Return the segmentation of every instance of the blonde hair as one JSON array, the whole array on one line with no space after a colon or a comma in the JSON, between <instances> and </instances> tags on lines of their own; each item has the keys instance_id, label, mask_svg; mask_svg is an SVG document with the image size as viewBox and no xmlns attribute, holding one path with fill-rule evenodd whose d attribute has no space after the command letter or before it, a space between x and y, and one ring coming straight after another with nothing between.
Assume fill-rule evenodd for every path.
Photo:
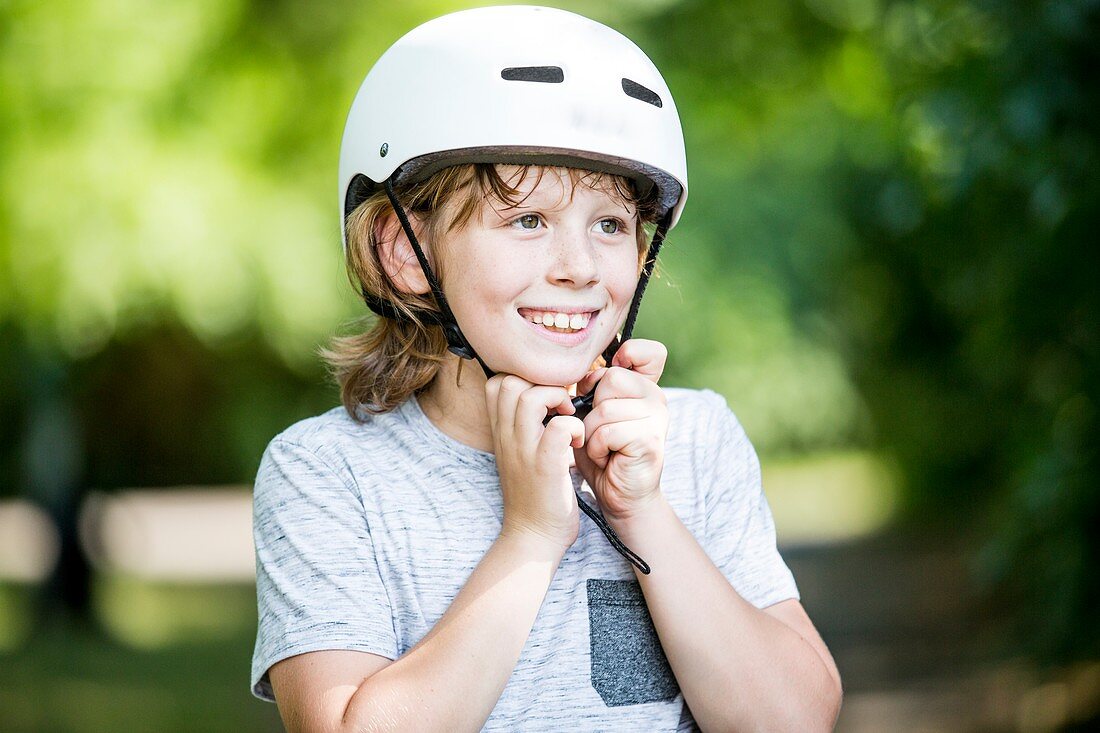
<instances>
[{"instance_id":1,"label":"blonde hair","mask_svg":"<svg viewBox=\"0 0 1100 733\"><path fill-rule=\"evenodd\" d=\"M333 337L329 347L318 350L340 390L342 403L350 416L359 423L367 419L365 413L386 413L431 384L448 356L447 343L440 327L420 320L416 311L440 312L430 294L410 294L399 291L386 275L379 258L375 233L378 223L393 215L393 209L384 191L379 189L358 205L346 219L346 266L349 279L359 293L365 292L391 302L408 320L379 317L362 333ZM407 213L422 225L419 239L438 281L443 282L438 247L441 235L467 226L486 200L493 199L511 207L522 203L523 196L518 187L534 167L540 182L547 169L542 166L518 166L518 172L504 177L494 163L450 166L418 182L394 190ZM566 168L573 184L604 191L635 209L640 271L648 248L647 232L643 225L653 223L658 213L655 187L640 195L635 181L623 176ZM355 323L367 325L363 318Z\"/></svg>"}]
</instances>

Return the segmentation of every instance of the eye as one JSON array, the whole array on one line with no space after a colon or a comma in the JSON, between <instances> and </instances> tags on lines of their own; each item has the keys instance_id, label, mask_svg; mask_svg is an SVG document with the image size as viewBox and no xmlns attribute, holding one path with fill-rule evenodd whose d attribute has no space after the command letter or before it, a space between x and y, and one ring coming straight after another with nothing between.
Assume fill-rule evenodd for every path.
<instances>
[{"instance_id":1,"label":"eye","mask_svg":"<svg viewBox=\"0 0 1100 733\"><path fill-rule=\"evenodd\" d=\"M511 222L512 225L525 230L535 230L541 222L540 217L535 214L525 214L518 217Z\"/></svg>"},{"instance_id":2,"label":"eye","mask_svg":"<svg viewBox=\"0 0 1100 733\"><path fill-rule=\"evenodd\" d=\"M618 233L621 230L622 226L621 222L617 219L611 218L600 220L599 224L601 232L609 235Z\"/></svg>"}]
</instances>

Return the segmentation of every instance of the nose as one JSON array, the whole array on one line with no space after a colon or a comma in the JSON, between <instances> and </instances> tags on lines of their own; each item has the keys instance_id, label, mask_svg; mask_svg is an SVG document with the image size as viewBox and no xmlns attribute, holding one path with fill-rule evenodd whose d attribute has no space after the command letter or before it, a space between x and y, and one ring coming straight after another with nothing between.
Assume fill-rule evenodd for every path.
<instances>
[{"instance_id":1,"label":"nose","mask_svg":"<svg viewBox=\"0 0 1100 733\"><path fill-rule=\"evenodd\" d=\"M585 230L569 227L559 229L552 246L552 262L547 275L548 279L557 284L579 287L590 286L600 281L600 264L598 254L593 243Z\"/></svg>"}]
</instances>

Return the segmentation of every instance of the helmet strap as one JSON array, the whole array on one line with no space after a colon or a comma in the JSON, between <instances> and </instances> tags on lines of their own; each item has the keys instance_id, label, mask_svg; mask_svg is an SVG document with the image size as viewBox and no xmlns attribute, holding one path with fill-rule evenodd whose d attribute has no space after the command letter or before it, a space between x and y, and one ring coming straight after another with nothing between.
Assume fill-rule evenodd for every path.
<instances>
[{"instance_id":1,"label":"helmet strap","mask_svg":"<svg viewBox=\"0 0 1100 733\"><path fill-rule=\"evenodd\" d=\"M441 313L433 321L441 327L448 344L448 350L462 358L469 359L476 359L485 373L487 379L495 375L476 352L462 333L444 295L442 288L434 274L419 243L407 216L394 191L391 177L386 179L384 186L387 196L412 247L430 287L432 295ZM395 310L392 305L387 304L389 310Z\"/></svg>"},{"instance_id":2,"label":"helmet strap","mask_svg":"<svg viewBox=\"0 0 1100 733\"><path fill-rule=\"evenodd\" d=\"M608 346L602 356L609 367L620 345L631 338L642 298L652 275L658 255L671 223L672 211L670 210L659 221L648 249L645 261L643 266L621 335Z\"/></svg>"}]
</instances>

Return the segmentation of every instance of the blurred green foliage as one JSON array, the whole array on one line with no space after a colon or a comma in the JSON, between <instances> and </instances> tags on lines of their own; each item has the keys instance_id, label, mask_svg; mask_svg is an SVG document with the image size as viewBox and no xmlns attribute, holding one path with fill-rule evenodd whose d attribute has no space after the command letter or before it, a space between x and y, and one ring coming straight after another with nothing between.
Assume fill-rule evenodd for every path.
<instances>
[{"instance_id":1,"label":"blurred green foliage","mask_svg":"<svg viewBox=\"0 0 1100 733\"><path fill-rule=\"evenodd\" d=\"M138 648L117 643L93 625L59 617L40 624L40 632L14 650L0 650L0 725L6 733L101 733L108 730L141 733L194 733L198 731L231 731L249 733L284 731L275 706L248 695L248 660L255 640L254 627L244 628L247 617L240 610L256 602L252 587L144 588L140 593L136 587L125 592L133 602L125 616L134 628L164 619L169 612L174 626L222 626L154 649ZM0 583L0 613L4 607L6 588ZM23 598L25 605L36 606L34 597Z\"/></svg>"},{"instance_id":2,"label":"blurred green foliage","mask_svg":"<svg viewBox=\"0 0 1100 733\"><path fill-rule=\"evenodd\" d=\"M726 388L736 408L745 391L757 391L779 408L789 396L791 409L770 422L785 437L767 444L817 447L832 434L887 450L898 462L905 480L905 521L954 528L973 542L973 571L995 606L1014 609L1018 633L1005 643L1047 661L1100 656L1100 590L1093 571L1100 557L1097 431L1098 254L1088 242L1100 216L1100 180L1097 163L1100 4L1093 2L876 2L872 0L808 0L803 3L698 1L678 4L648 26L652 42L671 63L688 134L705 154L693 156L692 244L707 242L713 276L697 293L740 289L743 270L759 268L781 304L774 319L796 334L797 349L765 349L786 362L786 370L759 356L733 390L736 369L703 376ZM805 356L809 343L827 352L820 365ZM813 398L783 385L791 372ZM722 356L729 365L747 351L736 348ZM798 415L800 428L787 429L783 417Z\"/></svg>"},{"instance_id":3,"label":"blurred green foliage","mask_svg":"<svg viewBox=\"0 0 1100 733\"><path fill-rule=\"evenodd\" d=\"M1097 220L1097 1L1008 2L1004 0L619 0L607 4L554 3L610 23L637 41L665 73L682 114L689 153L691 197L642 312L638 332L670 346L666 383L711 387L724 393L765 455L867 446L890 454L902 473L908 522L953 526L974 540L974 572L1018 613L1030 651L1042 659L1100 655L1100 601L1091 570L1097 563L1097 257L1087 235ZM0 490L62 504L87 488L249 481L268 438L291 422L339 403L315 355L315 347L363 313L342 273L335 189L337 155L344 114L366 69L402 31L461 4L185 0L58 3L5 0L0 15Z\"/></svg>"}]
</instances>

